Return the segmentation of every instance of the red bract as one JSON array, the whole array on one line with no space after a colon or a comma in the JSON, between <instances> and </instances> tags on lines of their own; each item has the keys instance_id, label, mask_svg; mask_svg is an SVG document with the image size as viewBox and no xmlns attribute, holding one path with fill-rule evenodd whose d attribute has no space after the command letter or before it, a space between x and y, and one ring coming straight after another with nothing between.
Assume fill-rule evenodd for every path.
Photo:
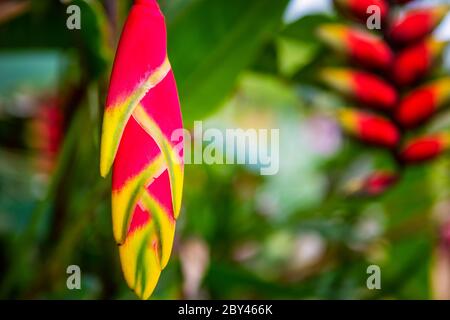
<instances>
[{"instance_id":1,"label":"red bract","mask_svg":"<svg viewBox=\"0 0 450 320\"><path fill-rule=\"evenodd\" d=\"M339 112L339 119L345 131L362 141L379 146L390 148L395 148L398 144L400 137L399 131L393 123L387 119L380 116L362 111L358 111L353 109L344 109Z\"/></svg>"},{"instance_id":2,"label":"red bract","mask_svg":"<svg viewBox=\"0 0 450 320\"><path fill-rule=\"evenodd\" d=\"M424 86L413 91L405 97L402 100L396 113L396 117L399 123L403 126L409 128L416 126L430 118L435 112L439 108L445 104L450 99L450 78L444 78Z\"/></svg>"},{"instance_id":3,"label":"red bract","mask_svg":"<svg viewBox=\"0 0 450 320\"><path fill-rule=\"evenodd\" d=\"M445 46L444 42L437 41L433 39L427 39L411 47L407 48L398 54L395 60L393 71L393 77L396 83L401 86L408 86L416 82L421 78L426 75L431 68L436 59L442 52Z\"/></svg>"},{"instance_id":4,"label":"red bract","mask_svg":"<svg viewBox=\"0 0 450 320\"><path fill-rule=\"evenodd\" d=\"M333 88L353 98L362 104L370 106L376 109L389 110L393 109L397 101L397 94L394 88L380 77L364 72L347 69L338 69L330 68L328 69L324 69L321 73L321 78L329 85Z\"/></svg>"},{"instance_id":5,"label":"red bract","mask_svg":"<svg viewBox=\"0 0 450 320\"><path fill-rule=\"evenodd\" d=\"M442 5L429 8L424 8L411 10L394 21L388 33L391 40L396 43L402 45L412 43L420 40L433 31L433 30L441 21L448 11L448 5Z\"/></svg>"},{"instance_id":6,"label":"red bract","mask_svg":"<svg viewBox=\"0 0 450 320\"><path fill-rule=\"evenodd\" d=\"M417 163L433 159L440 155L449 148L450 144L450 134L437 134L435 135L427 136L414 139L405 144L403 148L400 153L400 158L407 163Z\"/></svg>"},{"instance_id":7,"label":"red bract","mask_svg":"<svg viewBox=\"0 0 450 320\"><path fill-rule=\"evenodd\" d=\"M378 171L380 172L375 172L368 176L365 180L362 187L362 192L368 195L373 196L379 195L383 193L397 182L399 178L398 174L394 172L384 171Z\"/></svg>"},{"instance_id":8,"label":"red bract","mask_svg":"<svg viewBox=\"0 0 450 320\"><path fill-rule=\"evenodd\" d=\"M336 7L344 14L361 22L365 23L372 13L368 13L368 8L371 6L377 6L380 10L381 19L384 21L386 18L389 10L389 6L387 1L381 0L334 0Z\"/></svg>"},{"instance_id":9,"label":"red bract","mask_svg":"<svg viewBox=\"0 0 450 320\"><path fill-rule=\"evenodd\" d=\"M390 67L393 59L393 54L388 45L380 38L368 32L357 29L347 27L343 25L335 24L328 24L320 27L319 32L320 38L336 50L345 54L350 61L360 65L371 69L386 70Z\"/></svg>"},{"instance_id":10,"label":"red bract","mask_svg":"<svg viewBox=\"0 0 450 320\"><path fill-rule=\"evenodd\" d=\"M360 33L356 32L353 32L348 34L348 40L350 51L350 57L360 64L371 68L383 70L387 70L390 66L392 62L393 58L392 52L385 42L380 39L376 37L372 37L367 34Z\"/></svg>"},{"instance_id":11,"label":"red bract","mask_svg":"<svg viewBox=\"0 0 450 320\"><path fill-rule=\"evenodd\" d=\"M397 93L393 87L389 84L380 78L367 73L359 72L355 72L354 77L356 97L360 102L377 107L381 109L392 109L397 101Z\"/></svg>"}]
</instances>

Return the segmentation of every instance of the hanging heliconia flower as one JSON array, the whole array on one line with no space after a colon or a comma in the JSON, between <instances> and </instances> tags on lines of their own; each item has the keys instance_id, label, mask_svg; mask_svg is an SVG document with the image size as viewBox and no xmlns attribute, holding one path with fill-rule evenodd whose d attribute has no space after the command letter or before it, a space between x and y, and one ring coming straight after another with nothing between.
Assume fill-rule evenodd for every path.
<instances>
[{"instance_id":1,"label":"hanging heliconia flower","mask_svg":"<svg viewBox=\"0 0 450 320\"><path fill-rule=\"evenodd\" d=\"M352 20L365 24L374 11L369 6L377 6L381 21L381 30L363 30L362 26L342 24L324 24L317 29L318 37L327 45L342 56L351 67L325 67L319 73L319 77L322 82L347 98L359 108L353 109L341 109L336 115L345 132L364 143L387 149L398 164L399 171L407 165L428 161L442 154L450 148L450 133L432 133L405 141L404 134L428 121L450 103L450 76L431 76L440 64L441 58L447 43L435 39L431 34L450 10L450 5L437 5L403 10L400 15L396 7L410 1L407 0L333 0L339 12ZM355 194L378 195L393 186L402 173L383 170L378 170L356 184L359 189ZM364 111L371 108L372 112Z\"/></svg>"},{"instance_id":2,"label":"hanging heliconia flower","mask_svg":"<svg viewBox=\"0 0 450 320\"><path fill-rule=\"evenodd\" d=\"M166 32L165 21L156 0L136 0L126 21L120 40L113 67L104 115L101 145L100 172L102 176L106 176L112 166L112 215L114 236L119 246L120 258L124 275L128 284L140 298L147 299L154 290L162 270L167 265L171 252L175 229L175 222L180 211L183 181L183 164L182 141L171 141L171 135L176 130L182 128L182 120L175 80L167 55Z\"/></svg>"}]
</instances>

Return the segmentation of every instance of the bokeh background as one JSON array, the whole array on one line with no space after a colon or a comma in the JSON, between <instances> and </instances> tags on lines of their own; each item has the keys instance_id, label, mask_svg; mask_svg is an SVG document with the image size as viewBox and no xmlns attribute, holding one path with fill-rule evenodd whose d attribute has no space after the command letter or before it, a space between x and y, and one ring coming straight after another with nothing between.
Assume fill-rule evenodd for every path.
<instances>
[{"instance_id":1,"label":"bokeh background","mask_svg":"<svg viewBox=\"0 0 450 320\"><path fill-rule=\"evenodd\" d=\"M178 83L185 127L191 128L194 120L203 120L206 128L280 128L280 172L273 176L260 176L258 165L187 165L183 204L171 261L162 275L152 299L206 298L266 299L450 299L450 157L446 156L425 165L408 168L399 184L378 198L347 196L346 189L374 168L394 166L387 153L357 143L345 137L327 111L342 103L339 97L312 81L319 65L335 57L318 42L313 30L321 23L338 19L329 0L159 0L168 25L169 54ZM110 211L110 179L101 179L98 167L101 120L112 60L123 23L132 1L126 0L2 0L0 4L0 299L135 299L122 277L116 246L112 234ZM82 272L82 290L67 290L66 267L78 264ZM382 290L367 290L367 266L379 264L382 274ZM81 30L68 30L66 8L70 3L81 7ZM450 20L446 19L435 33L441 39L450 39ZM444 113L430 125L450 130L450 115ZM443 1L415 1L412 5ZM447 53L445 67L448 73L450 57Z\"/></svg>"}]
</instances>

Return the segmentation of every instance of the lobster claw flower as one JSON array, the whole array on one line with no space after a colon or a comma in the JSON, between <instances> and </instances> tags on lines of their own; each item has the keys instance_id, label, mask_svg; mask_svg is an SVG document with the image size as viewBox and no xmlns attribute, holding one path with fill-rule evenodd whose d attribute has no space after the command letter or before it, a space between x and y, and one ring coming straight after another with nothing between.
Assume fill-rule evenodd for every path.
<instances>
[{"instance_id":1,"label":"lobster claw flower","mask_svg":"<svg viewBox=\"0 0 450 320\"><path fill-rule=\"evenodd\" d=\"M431 37L411 47L405 49L396 57L393 69L393 77L396 83L401 86L408 86L419 80L428 73L437 59L442 53L445 47L446 42L436 40Z\"/></svg>"},{"instance_id":2,"label":"lobster claw flower","mask_svg":"<svg viewBox=\"0 0 450 320\"><path fill-rule=\"evenodd\" d=\"M381 20L384 21L388 14L389 10L389 6L387 1L383 0L334 0L336 7L344 14L360 22L365 23L371 14L367 9L371 6L377 6L380 10Z\"/></svg>"},{"instance_id":3,"label":"lobster claw flower","mask_svg":"<svg viewBox=\"0 0 450 320\"><path fill-rule=\"evenodd\" d=\"M101 144L100 168L102 176L106 176L112 166L112 214L114 237L119 246L122 268L126 281L139 297L146 299L150 296L158 281L161 270L166 266L171 252L175 229L175 221L180 211L183 179L182 141L172 141L171 136L175 130L182 128L182 120L175 80L167 55L166 34L165 22L156 0L136 0L125 23L114 62L104 115Z\"/></svg>"},{"instance_id":4,"label":"lobster claw flower","mask_svg":"<svg viewBox=\"0 0 450 320\"><path fill-rule=\"evenodd\" d=\"M351 61L368 68L380 70L386 70L390 67L393 60L393 53L387 44L380 38L368 32L338 24L325 24L318 28L318 34L321 39L335 50L342 53Z\"/></svg>"},{"instance_id":5,"label":"lobster claw flower","mask_svg":"<svg viewBox=\"0 0 450 320\"><path fill-rule=\"evenodd\" d=\"M428 136L419 137L411 140L405 144L400 152L400 159L409 164L414 163L418 163L436 158L450 148L450 133L441 133Z\"/></svg>"},{"instance_id":6,"label":"lobster claw flower","mask_svg":"<svg viewBox=\"0 0 450 320\"><path fill-rule=\"evenodd\" d=\"M400 138L400 133L394 124L386 118L370 113L349 108L345 108L338 111L338 118L344 130L345 131L360 141L375 145L392 149L398 145Z\"/></svg>"},{"instance_id":7,"label":"lobster claw flower","mask_svg":"<svg viewBox=\"0 0 450 320\"><path fill-rule=\"evenodd\" d=\"M396 112L396 120L403 126L409 128L416 126L430 118L436 111L438 109L445 105L450 99L450 77L445 77L423 86L413 91L402 99Z\"/></svg>"},{"instance_id":8,"label":"lobster claw flower","mask_svg":"<svg viewBox=\"0 0 450 320\"><path fill-rule=\"evenodd\" d=\"M449 11L449 5L441 5L427 8L413 9L408 12L404 15L398 17L391 26L388 32L389 37L392 41L402 45L413 43L422 39L433 31Z\"/></svg>"},{"instance_id":9,"label":"lobster claw flower","mask_svg":"<svg viewBox=\"0 0 450 320\"><path fill-rule=\"evenodd\" d=\"M438 134L421 137L404 142L404 134L427 121L441 109L450 103L450 77L443 76L424 85L419 85L437 69L448 41L439 41L431 35L450 11L450 4L441 4L410 8L401 6L413 1L409 0L332 0L335 6L342 16L366 25L371 31L338 23L326 23L317 28L318 37L327 45L346 59L348 64L354 65L362 70L343 67L335 68L331 67L320 70L317 77L326 85L346 98L353 100L357 109L346 108L332 113L337 117L344 131L360 142L389 149L388 153L401 165L397 168L401 170L407 165L432 159L450 148L450 133ZM352 179L344 190L346 194L376 196L382 194L400 179L401 173L396 170L386 171L377 170L366 176ZM377 114L386 114L385 118ZM374 25L381 21L381 26ZM371 108L370 112L363 111Z\"/></svg>"},{"instance_id":10,"label":"lobster claw flower","mask_svg":"<svg viewBox=\"0 0 450 320\"><path fill-rule=\"evenodd\" d=\"M396 90L389 84L379 77L366 72L351 70L353 69L326 68L321 71L320 78L327 84L334 89L354 99L358 102L376 109L387 110L391 110L395 107L398 97Z\"/></svg>"}]
</instances>

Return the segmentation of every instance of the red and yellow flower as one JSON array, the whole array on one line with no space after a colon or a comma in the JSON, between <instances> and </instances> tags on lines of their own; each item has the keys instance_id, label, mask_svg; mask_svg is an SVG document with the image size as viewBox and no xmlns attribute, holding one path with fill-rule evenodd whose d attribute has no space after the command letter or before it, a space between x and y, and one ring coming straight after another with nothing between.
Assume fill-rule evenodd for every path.
<instances>
[{"instance_id":1,"label":"red and yellow flower","mask_svg":"<svg viewBox=\"0 0 450 320\"><path fill-rule=\"evenodd\" d=\"M182 141L171 141L171 135L176 130L182 128L182 120L175 80L167 55L166 31L165 22L156 0L136 0L126 21L118 47L112 72L104 116L101 149L100 170L102 176L106 176L112 167L112 216L114 237L119 246L122 267L126 281L139 297L146 299L150 296L158 281L161 271L167 265L171 252L175 229L175 223L180 211L183 181L183 166Z\"/></svg>"},{"instance_id":2,"label":"red and yellow flower","mask_svg":"<svg viewBox=\"0 0 450 320\"><path fill-rule=\"evenodd\" d=\"M432 7L409 10L406 14L400 16L394 20L388 32L390 40L399 45L404 45L413 43L422 39L433 31L449 11L449 5L441 5Z\"/></svg>"},{"instance_id":3,"label":"red and yellow flower","mask_svg":"<svg viewBox=\"0 0 450 320\"><path fill-rule=\"evenodd\" d=\"M357 103L358 109L344 109L338 113L338 119L345 131L355 139L367 144L388 148L396 168L400 171L410 164L431 160L444 153L449 147L449 134L444 132L425 135L405 142L404 136L409 136L408 131L424 123L450 103L450 76L441 76L431 81L425 80L437 67L447 43L435 39L431 34L450 10L450 4L431 5L401 10L396 10L399 6L411 2L407 0L377 1L334 0L335 6L344 15L366 25L370 14L374 14L373 5L377 5L381 15L381 31L369 30L342 23L336 24L325 24L318 28L318 35L323 42L344 57L351 67L328 67L319 72L319 79L337 92ZM402 173L393 171L387 173L383 170L376 169L372 174L357 183L358 194L376 195L383 192L396 182ZM366 112L365 109L372 109L373 113ZM426 83L417 87L417 83Z\"/></svg>"}]
</instances>

